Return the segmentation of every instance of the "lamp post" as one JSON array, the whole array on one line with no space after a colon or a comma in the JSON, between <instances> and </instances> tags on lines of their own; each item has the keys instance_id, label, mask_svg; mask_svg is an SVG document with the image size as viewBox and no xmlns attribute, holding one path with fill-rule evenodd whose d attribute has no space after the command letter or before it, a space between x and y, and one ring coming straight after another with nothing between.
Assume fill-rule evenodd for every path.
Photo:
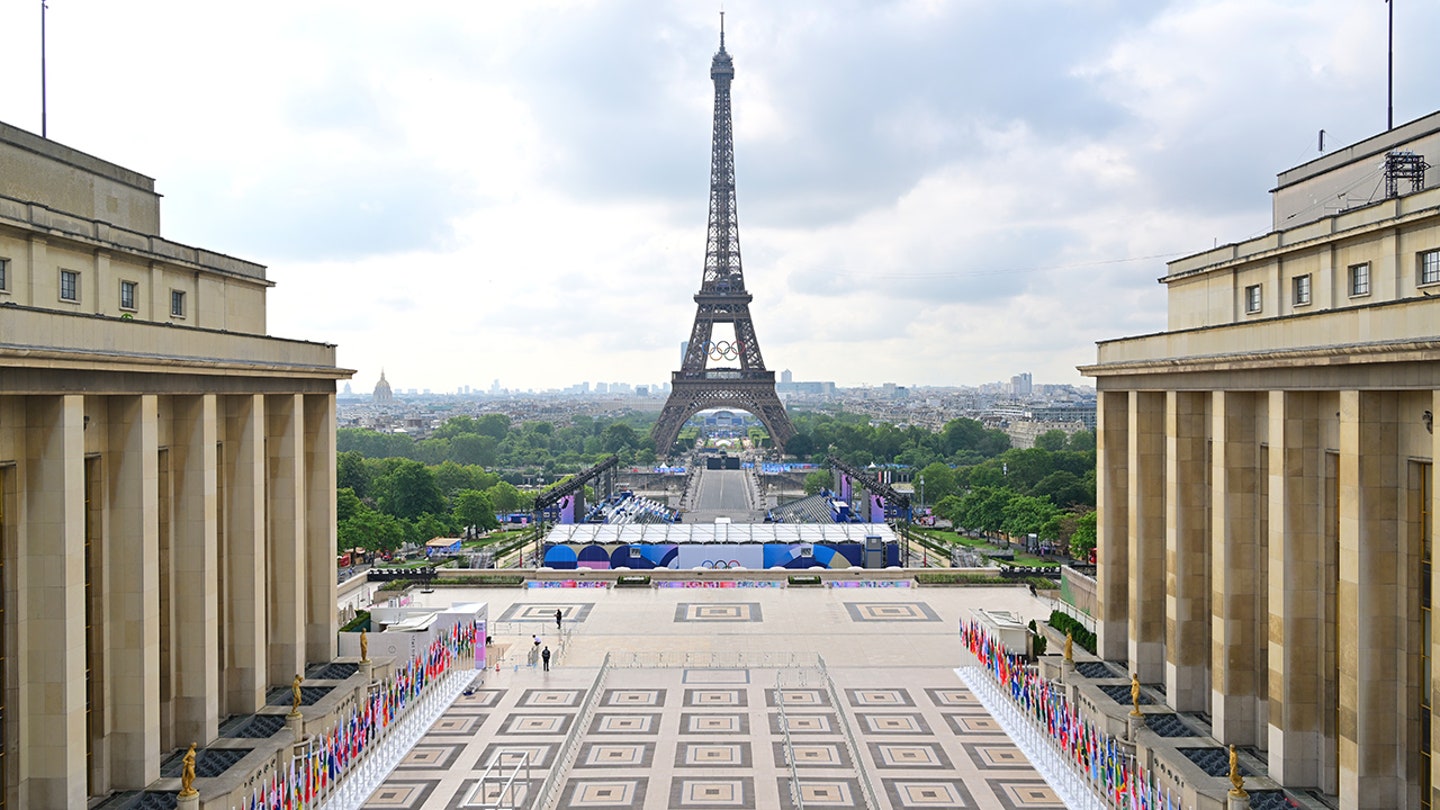
<instances>
[{"instance_id":1,"label":"lamp post","mask_svg":"<svg viewBox=\"0 0 1440 810\"><path fill-rule=\"evenodd\" d=\"M919 476L920 492L920 507L923 514L924 508L924 480L923 474ZM922 567L928 567L928 544L922 544Z\"/></svg>"}]
</instances>

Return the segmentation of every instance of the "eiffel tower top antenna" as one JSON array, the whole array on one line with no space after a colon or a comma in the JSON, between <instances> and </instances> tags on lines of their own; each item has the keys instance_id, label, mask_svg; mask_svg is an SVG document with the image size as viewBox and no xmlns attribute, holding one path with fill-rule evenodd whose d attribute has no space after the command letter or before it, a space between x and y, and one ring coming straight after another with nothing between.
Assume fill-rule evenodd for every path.
<instances>
[{"instance_id":1,"label":"eiffel tower top antenna","mask_svg":"<svg viewBox=\"0 0 1440 810\"><path fill-rule=\"evenodd\" d=\"M725 13L722 9L719 13L720 17L720 49L724 51L724 17Z\"/></svg>"}]
</instances>

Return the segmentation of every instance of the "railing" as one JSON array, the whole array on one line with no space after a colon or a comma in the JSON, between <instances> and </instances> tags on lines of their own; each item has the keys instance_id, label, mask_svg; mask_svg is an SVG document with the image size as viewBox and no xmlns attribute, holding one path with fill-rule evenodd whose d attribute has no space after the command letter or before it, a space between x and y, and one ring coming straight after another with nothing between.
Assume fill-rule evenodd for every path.
<instances>
[{"instance_id":1,"label":"railing","mask_svg":"<svg viewBox=\"0 0 1440 810\"><path fill-rule=\"evenodd\" d=\"M560 798L560 790L580 750L580 742L593 719L611 668L610 654L607 654L585 698L584 707L557 752L556 757L533 805L538 810L555 810Z\"/></svg>"},{"instance_id":2,"label":"railing","mask_svg":"<svg viewBox=\"0 0 1440 810\"><path fill-rule=\"evenodd\" d=\"M821 676L821 681L825 687L836 710L839 724L843 732L843 738L860 779L863 798L867 807L875 810L880 806L869 778L868 770L860 756L860 750L853 733L848 713L829 675L823 657L816 655Z\"/></svg>"},{"instance_id":3,"label":"railing","mask_svg":"<svg viewBox=\"0 0 1440 810\"><path fill-rule=\"evenodd\" d=\"M655 652L607 653L607 660L612 668L675 668L714 669L780 669L819 666L819 656L813 653L785 652L713 651L671 652Z\"/></svg>"},{"instance_id":4,"label":"railing","mask_svg":"<svg viewBox=\"0 0 1440 810\"><path fill-rule=\"evenodd\" d=\"M783 739L784 753L791 775L789 789L792 805L797 810L804 810L803 794L800 788L800 782L797 763L794 754L794 748L789 729L788 717L786 711L784 676L786 669L776 672L776 704L779 716L779 723ZM799 679L803 685L804 680L802 674Z\"/></svg>"},{"instance_id":5,"label":"railing","mask_svg":"<svg viewBox=\"0 0 1440 810\"><path fill-rule=\"evenodd\" d=\"M522 798L515 786L516 780L521 777L523 770L523 784L528 786L531 780L530 751L499 749L495 754L478 781L461 804L462 808L481 807L485 810L516 810L525 805L528 797ZM491 775L498 767L502 772L495 775L497 780L504 779L503 783L497 785L498 789L494 791L494 804L488 797L487 788L491 786ZM508 777L503 774L506 757L518 757Z\"/></svg>"}]
</instances>

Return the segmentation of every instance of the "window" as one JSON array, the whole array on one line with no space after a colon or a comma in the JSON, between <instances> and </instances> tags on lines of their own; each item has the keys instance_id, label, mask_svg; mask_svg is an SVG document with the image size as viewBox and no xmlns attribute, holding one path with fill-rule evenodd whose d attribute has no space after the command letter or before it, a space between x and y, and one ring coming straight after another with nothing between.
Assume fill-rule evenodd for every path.
<instances>
[{"instance_id":1,"label":"window","mask_svg":"<svg viewBox=\"0 0 1440 810\"><path fill-rule=\"evenodd\" d=\"M1350 266L1348 271L1349 289L1349 296L1354 297L1370 295L1370 267L1368 262Z\"/></svg>"},{"instance_id":2,"label":"window","mask_svg":"<svg viewBox=\"0 0 1440 810\"><path fill-rule=\"evenodd\" d=\"M8 270L9 260L4 258L0 258L0 292L4 292L8 291Z\"/></svg>"},{"instance_id":3,"label":"window","mask_svg":"<svg viewBox=\"0 0 1440 810\"><path fill-rule=\"evenodd\" d=\"M136 294L138 286L137 282L121 280L120 285L120 299L119 304L121 309L128 310L136 310Z\"/></svg>"},{"instance_id":4,"label":"window","mask_svg":"<svg viewBox=\"0 0 1440 810\"><path fill-rule=\"evenodd\" d=\"M1259 313L1262 308L1262 285L1250 285L1245 288L1245 302L1246 312L1250 314Z\"/></svg>"},{"instance_id":5,"label":"window","mask_svg":"<svg viewBox=\"0 0 1440 810\"><path fill-rule=\"evenodd\" d=\"M1418 284L1425 285L1440 283L1440 250L1431 250L1422 252L1418 256Z\"/></svg>"},{"instance_id":6,"label":"window","mask_svg":"<svg viewBox=\"0 0 1440 810\"><path fill-rule=\"evenodd\" d=\"M79 275L78 271L65 270L61 269L59 278L60 282L59 294L60 299L64 301L78 302Z\"/></svg>"},{"instance_id":7,"label":"window","mask_svg":"<svg viewBox=\"0 0 1440 810\"><path fill-rule=\"evenodd\" d=\"M177 290L171 290L171 314L175 317L185 317L185 292Z\"/></svg>"},{"instance_id":8,"label":"window","mask_svg":"<svg viewBox=\"0 0 1440 810\"><path fill-rule=\"evenodd\" d=\"M1298 306L1302 306L1310 304L1311 300L1311 276L1307 274L1302 276L1297 276L1292 279L1292 286L1293 290L1292 301L1293 305Z\"/></svg>"}]
</instances>

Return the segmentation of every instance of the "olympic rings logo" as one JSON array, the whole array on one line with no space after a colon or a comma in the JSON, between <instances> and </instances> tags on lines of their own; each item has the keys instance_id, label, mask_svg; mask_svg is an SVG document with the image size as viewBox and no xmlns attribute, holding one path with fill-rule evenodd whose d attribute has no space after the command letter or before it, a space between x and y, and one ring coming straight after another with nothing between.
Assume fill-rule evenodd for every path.
<instances>
[{"instance_id":1,"label":"olympic rings logo","mask_svg":"<svg viewBox=\"0 0 1440 810\"><path fill-rule=\"evenodd\" d=\"M737 360L744 351L744 342L738 340L731 342L722 340L706 343L706 349L711 360Z\"/></svg>"}]
</instances>

